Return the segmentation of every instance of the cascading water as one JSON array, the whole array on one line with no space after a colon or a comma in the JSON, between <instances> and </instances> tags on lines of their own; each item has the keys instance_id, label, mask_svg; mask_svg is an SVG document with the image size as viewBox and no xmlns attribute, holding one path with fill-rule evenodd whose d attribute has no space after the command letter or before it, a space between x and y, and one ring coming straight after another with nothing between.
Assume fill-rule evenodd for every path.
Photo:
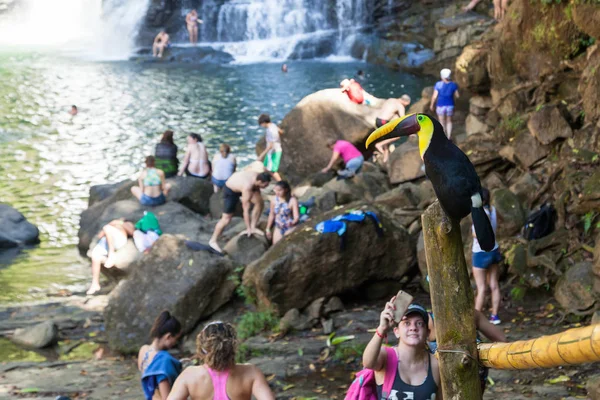
<instances>
[{"instance_id":1,"label":"cascading water","mask_svg":"<svg viewBox=\"0 0 600 400\"><path fill-rule=\"evenodd\" d=\"M212 0L203 1L199 11L204 23L200 31L200 38L202 42L218 45L238 59L253 59L310 58L339 53L341 49L349 47L343 45L346 39L362 27L370 23L370 11L373 0L335 0L331 1L315 0L232 0L219 4Z\"/></svg>"},{"instance_id":2,"label":"cascading water","mask_svg":"<svg viewBox=\"0 0 600 400\"><path fill-rule=\"evenodd\" d=\"M97 59L126 59L131 53L138 27L148 8L149 0L15 0L14 6L6 13L0 15L0 46L49 48L64 52L73 52Z\"/></svg>"}]
</instances>

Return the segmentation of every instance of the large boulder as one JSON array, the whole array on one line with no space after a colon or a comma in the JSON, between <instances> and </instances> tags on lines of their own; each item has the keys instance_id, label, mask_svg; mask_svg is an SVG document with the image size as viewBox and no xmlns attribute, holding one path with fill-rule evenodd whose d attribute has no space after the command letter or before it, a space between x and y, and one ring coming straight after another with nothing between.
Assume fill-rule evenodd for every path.
<instances>
[{"instance_id":1,"label":"large boulder","mask_svg":"<svg viewBox=\"0 0 600 400\"><path fill-rule=\"evenodd\" d=\"M39 244L39 231L37 227L26 220L26 218L17 210L5 204L0 204L0 249L5 248L17 247L23 245Z\"/></svg>"},{"instance_id":2,"label":"large boulder","mask_svg":"<svg viewBox=\"0 0 600 400\"><path fill-rule=\"evenodd\" d=\"M323 190L334 192L336 197L336 204L346 204L355 201L362 200L373 201L375 198L389 189L387 178L383 173L374 167L367 169L370 165L365 163L365 171L361 172L353 177L348 179L339 179L335 178L331 180L323 186Z\"/></svg>"},{"instance_id":3,"label":"large boulder","mask_svg":"<svg viewBox=\"0 0 600 400\"><path fill-rule=\"evenodd\" d=\"M572 14L573 20L579 29L591 37L596 39L600 38L600 26L597 21L600 21L600 8L597 3L581 1L570 4L572 8Z\"/></svg>"},{"instance_id":4,"label":"large boulder","mask_svg":"<svg viewBox=\"0 0 600 400\"><path fill-rule=\"evenodd\" d=\"M282 137L283 154L280 171L293 182L299 182L303 177L316 172L326 166L331 156L331 150L325 145L328 139L342 139L354 143L360 151L364 151L364 140L373 129L377 109L369 106L356 104L350 101L347 96L338 89L325 89L310 95L301 100L283 119L281 126L284 132Z\"/></svg>"},{"instance_id":5,"label":"large boulder","mask_svg":"<svg viewBox=\"0 0 600 400\"><path fill-rule=\"evenodd\" d=\"M546 157L550 152L550 148L546 145L541 145L529 131L522 131L516 135L511 144L502 148L499 153L500 155L513 163L517 164L524 169L527 169L541 159Z\"/></svg>"},{"instance_id":6,"label":"large boulder","mask_svg":"<svg viewBox=\"0 0 600 400\"><path fill-rule=\"evenodd\" d=\"M585 121L596 121L600 119L600 96L597 95L600 93L600 51L598 45L596 45L594 50L590 54L585 68L581 76L578 90L583 100L583 108L585 112Z\"/></svg>"},{"instance_id":7,"label":"large boulder","mask_svg":"<svg viewBox=\"0 0 600 400\"><path fill-rule=\"evenodd\" d=\"M456 61L455 66L455 79L460 88L465 90L479 93L489 91L490 85L490 80L487 67L488 59L488 52L485 45L481 43L466 46L461 54Z\"/></svg>"},{"instance_id":8,"label":"large boulder","mask_svg":"<svg viewBox=\"0 0 600 400\"><path fill-rule=\"evenodd\" d=\"M91 186L89 190L88 207L90 207L95 204L112 196L120 189L124 195L118 200L123 200L130 197L130 193L126 193L129 189L137 183L131 180L125 180L120 182L111 184L104 184ZM127 187L127 189L123 188Z\"/></svg>"},{"instance_id":9,"label":"large boulder","mask_svg":"<svg viewBox=\"0 0 600 400\"><path fill-rule=\"evenodd\" d=\"M338 210L327 212L301 228L273 247L262 257L247 267L243 279L244 284L254 289L260 302L273 308L282 315L287 311L293 308L301 309L320 297L329 297L360 286L368 281L387 280L399 280L415 262L414 244L407 231L393 220L390 214L380 207L352 204ZM382 224L384 232L383 237L379 237L372 222L366 219L363 223L348 222L344 240L345 245L341 249L341 238L335 233L320 234L313 229L321 221L332 218L348 210L358 208L373 211L377 214Z\"/></svg>"},{"instance_id":10,"label":"large boulder","mask_svg":"<svg viewBox=\"0 0 600 400\"><path fill-rule=\"evenodd\" d=\"M161 63L179 63L202 64L226 64L234 61L234 57L230 53L207 46L183 47L175 47L173 46L166 49L162 58L157 58L152 56L152 49L147 47L139 50L136 55L130 57L130 61L140 62Z\"/></svg>"},{"instance_id":11,"label":"large boulder","mask_svg":"<svg viewBox=\"0 0 600 400\"><path fill-rule=\"evenodd\" d=\"M421 98L417 101L411 104L408 109L406 113L430 113L430 104L432 96L433 96L434 88L433 86L429 86L424 88L421 93Z\"/></svg>"},{"instance_id":12,"label":"large boulder","mask_svg":"<svg viewBox=\"0 0 600 400\"><path fill-rule=\"evenodd\" d=\"M508 189L495 189L491 195L492 198L491 203L496 208L497 214L497 224L498 222L497 234L499 238L509 237L520 231L525 221L525 215L518 197Z\"/></svg>"},{"instance_id":13,"label":"large boulder","mask_svg":"<svg viewBox=\"0 0 600 400\"><path fill-rule=\"evenodd\" d=\"M559 138L569 138L573 136L573 131L559 110L557 106L547 106L533 113L528 121L527 126L531 134L542 144L547 145Z\"/></svg>"},{"instance_id":14,"label":"large boulder","mask_svg":"<svg viewBox=\"0 0 600 400\"><path fill-rule=\"evenodd\" d=\"M269 244L266 238L262 236L258 236L254 235L249 237L245 235L238 235L232 238L223 248L224 252L238 264L247 265L259 258L268 250Z\"/></svg>"},{"instance_id":15,"label":"large boulder","mask_svg":"<svg viewBox=\"0 0 600 400\"><path fill-rule=\"evenodd\" d=\"M143 216L145 211L150 211L154 213L159 221L163 233L181 234L192 240L208 239L210 235L210 229L204 220L188 208L178 203L169 201L161 206L153 207L142 206L136 199L119 201L104 206L105 200L89 208L82 213L80 221L80 228L78 233L79 241L78 247L82 255L86 255L94 239L104 225L117 218L124 218L135 223Z\"/></svg>"},{"instance_id":16,"label":"large boulder","mask_svg":"<svg viewBox=\"0 0 600 400\"><path fill-rule=\"evenodd\" d=\"M236 287L235 279L229 279L235 272L235 263L228 258L201 251L191 251L185 246L183 236L163 235L145 255L132 266L130 278L122 281L109 295L109 301L104 313L106 332L111 348L124 353L135 353L141 345L148 342L150 329L154 320L162 310L168 310L181 322L184 334L191 331L197 322L213 313L230 299Z\"/></svg>"},{"instance_id":17,"label":"large boulder","mask_svg":"<svg viewBox=\"0 0 600 400\"><path fill-rule=\"evenodd\" d=\"M420 155L418 145L410 140L409 140L397 147L390 155L388 161L388 172L391 185L392 184L397 184L414 180L426 176L422 165L424 165Z\"/></svg>"},{"instance_id":18,"label":"large boulder","mask_svg":"<svg viewBox=\"0 0 600 400\"><path fill-rule=\"evenodd\" d=\"M560 278L555 287L555 291L554 295L557 300L566 311L578 314L591 314L600 304L600 277L594 274L592 268L592 264L588 262L581 262L573 266Z\"/></svg>"},{"instance_id":19,"label":"large boulder","mask_svg":"<svg viewBox=\"0 0 600 400\"><path fill-rule=\"evenodd\" d=\"M210 213L210 201L211 197L214 193L213 184L208 180L189 177L175 177L166 180L171 184L171 189L167 198L167 200L177 202L198 213L205 215Z\"/></svg>"},{"instance_id":20,"label":"large boulder","mask_svg":"<svg viewBox=\"0 0 600 400\"><path fill-rule=\"evenodd\" d=\"M16 343L26 347L40 349L54 344L57 340L59 331L57 325L52 321L46 321L30 327L17 329L14 332L11 340Z\"/></svg>"}]
</instances>

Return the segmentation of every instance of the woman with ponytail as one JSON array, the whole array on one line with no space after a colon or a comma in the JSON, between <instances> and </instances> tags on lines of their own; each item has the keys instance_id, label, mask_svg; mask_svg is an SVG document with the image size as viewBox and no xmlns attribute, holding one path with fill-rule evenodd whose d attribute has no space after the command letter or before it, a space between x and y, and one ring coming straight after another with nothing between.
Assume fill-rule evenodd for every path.
<instances>
[{"instance_id":1,"label":"woman with ponytail","mask_svg":"<svg viewBox=\"0 0 600 400\"><path fill-rule=\"evenodd\" d=\"M141 382L144 393L147 400L158 399L164 400L168 397L174 382L181 372L182 367L180 361L171 356L167 350L174 347L181 335L182 328L180 322L167 311L163 311L156 319L150 333L152 341L151 345L143 345L138 354L138 368L142 375Z\"/></svg>"},{"instance_id":2,"label":"woman with ponytail","mask_svg":"<svg viewBox=\"0 0 600 400\"><path fill-rule=\"evenodd\" d=\"M235 359L237 348L237 341L235 329L231 324L219 321L208 323L197 337L197 356L204 365L189 367L179 376L167 400L185 400L189 398L193 400L250 400L253 396L257 400L274 400L275 398L263 374L256 366L249 364L236 364Z\"/></svg>"}]
</instances>

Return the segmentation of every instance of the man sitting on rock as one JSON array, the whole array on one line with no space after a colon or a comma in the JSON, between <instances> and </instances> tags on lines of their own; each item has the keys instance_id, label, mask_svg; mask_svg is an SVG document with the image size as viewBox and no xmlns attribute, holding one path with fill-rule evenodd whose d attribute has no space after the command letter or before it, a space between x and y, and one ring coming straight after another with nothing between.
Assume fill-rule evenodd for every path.
<instances>
[{"instance_id":1,"label":"man sitting on rock","mask_svg":"<svg viewBox=\"0 0 600 400\"><path fill-rule=\"evenodd\" d=\"M378 128L389 122L390 120L404 116L406 112L406 107L410 104L411 100L410 95L404 94L399 98L390 98L385 101L382 106L379 113L379 117L376 118L376 127ZM383 163L387 162L389 155L389 145L393 142L399 140L400 138L395 138L389 139L376 143L376 148L383 156Z\"/></svg>"},{"instance_id":2,"label":"man sitting on rock","mask_svg":"<svg viewBox=\"0 0 600 400\"><path fill-rule=\"evenodd\" d=\"M161 30L157 35L154 40L153 47L153 57L155 57L162 58L165 47L166 49L169 45L169 35L163 30Z\"/></svg>"},{"instance_id":3,"label":"man sitting on rock","mask_svg":"<svg viewBox=\"0 0 600 400\"><path fill-rule=\"evenodd\" d=\"M239 200L241 199L243 211L243 218L247 229L240 234L246 233L248 237L254 234L264 235L256 227L264 206L260 190L266 188L271 180L271 176L265 172L260 173L249 170L244 170L233 174L227 181L223 189L223 199L224 205L222 217L217 224L208 245L218 252L222 252L217 241L226 226L230 223L236 209ZM252 203L254 207L250 216L250 207Z\"/></svg>"},{"instance_id":4,"label":"man sitting on rock","mask_svg":"<svg viewBox=\"0 0 600 400\"><path fill-rule=\"evenodd\" d=\"M104 226L98 235L99 239L98 243L91 252L92 268L92 282L90 287L87 292L88 295L92 295L98 292L101 288L99 281L100 275L101 265L104 264L105 268L112 268L115 264L115 252L125 246L129 237L133 235L135 228L132 222L121 219L117 219Z\"/></svg>"},{"instance_id":5,"label":"man sitting on rock","mask_svg":"<svg viewBox=\"0 0 600 400\"><path fill-rule=\"evenodd\" d=\"M351 178L359 172L364 162L364 158L361 152L350 142L343 140L336 140L330 139L327 141L327 145L333 152L328 166L321 170L322 173L327 173L339 159L341 157L345 163L345 167L343 170L339 170L337 173L340 178Z\"/></svg>"}]
</instances>

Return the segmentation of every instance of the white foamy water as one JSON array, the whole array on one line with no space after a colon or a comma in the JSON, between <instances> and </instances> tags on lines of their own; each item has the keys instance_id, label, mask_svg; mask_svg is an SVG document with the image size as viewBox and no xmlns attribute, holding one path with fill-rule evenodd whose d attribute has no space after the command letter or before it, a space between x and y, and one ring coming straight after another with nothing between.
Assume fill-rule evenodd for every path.
<instances>
[{"instance_id":1,"label":"white foamy water","mask_svg":"<svg viewBox=\"0 0 600 400\"><path fill-rule=\"evenodd\" d=\"M148 8L149 0L20 0L10 12L0 16L0 47L38 48L54 50L67 53L76 53L89 58L107 60L126 59L131 53L138 27Z\"/></svg>"}]
</instances>

